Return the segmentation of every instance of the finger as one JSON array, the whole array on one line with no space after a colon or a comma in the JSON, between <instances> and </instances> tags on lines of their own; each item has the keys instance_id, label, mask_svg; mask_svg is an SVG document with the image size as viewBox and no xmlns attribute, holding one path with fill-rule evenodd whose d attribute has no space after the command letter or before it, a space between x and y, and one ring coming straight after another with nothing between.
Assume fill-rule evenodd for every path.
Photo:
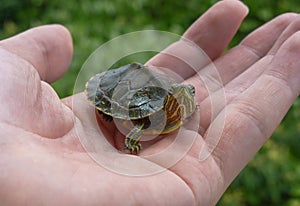
<instances>
[{"instance_id":1,"label":"finger","mask_svg":"<svg viewBox=\"0 0 300 206\"><path fill-rule=\"evenodd\" d=\"M226 108L226 114L225 125L221 139L213 154L222 166L225 180L229 184L237 174L247 163L265 142L276 128L294 101L300 93L300 61L299 57L300 51L300 32L297 32L288 39L279 49L269 66L257 80L237 98L230 104Z\"/></svg>"},{"instance_id":2,"label":"finger","mask_svg":"<svg viewBox=\"0 0 300 206\"><path fill-rule=\"evenodd\" d=\"M217 3L204 14L185 32L181 41L175 43L151 60L146 64L155 66L169 68L180 76L185 79L195 73L195 70L199 70L209 61L218 57L227 47L232 38L236 32L242 21L248 12L247 7L239 1L231 0L223 1Z\"/></svg>"},{"instance_id":3,"label":"finger","mask_svg":"<svg viewBox=\"0 0 300 206\"><path fill-rule=\"evenodd\" d=\"M46 27L40 27L7 40L1 41L0 54L1 59L0 72L0 80L4 86L0 91L0 100L2 103L0 121L33 134L37 134L44 137L53 138L61 137L70 131L73 126L73 114L71 110L61 103L59 98L51 86L44 81L41 81L41 77L46 80L51 81L60 71L53 69L53 71L46 71L57 64L58 67L62 60L59 55L62 50L49 46L54 38L50 38L44 31L50 32L54 30L49 28L59 29L59 26ZM54 46L58 43L51 43Z\"/></svg>"},{"instance_id":4,"label":"finger","mask_svg":"<svg viewBox=\"0 0 300 206\"><path fill-rule=\"evenodd\" d=\"M201 47L207 54L212 60L220 56L223 51L225 50L237 31L242 21L248 13L248 9L242 2L234 0L229 0L227 1L222 1L216 4L206 13L199 19L184 33L183 37L195 43Z\"/></svg>"},{"instance_id":5,"label":"finger","mask_svg":"<svg viewBox=\"0 0 300 206\"><path fill-rule=\"evenodd\" d=\"M190 83L194 85L196 89L196 94L197 102L200 103L201 114L201 120L200 124L201 131L205 131L211 122L228 103L250 86L265 69L270 61L271 56L264 57L277 41L278 38L293 21L298 15L290 13L292 14L285 14L278 17L256 30L243 40L241 44L229 51L228 53L216 60L214 65L210 65L201 70L198 75L188 79L186 83ZM273 33L273 36L268 34Z\"/></svg>"},{"instance_id":6,"label":"finger","mask_svg":"<svg viewBox=\"0 0 300 206\"><path fill-rule=\"evenodd\" d=\"M15 54L29 62L33 65L38 72L42 80L49 82L53 82L61 77L67 70L70 64L72 57L73 49L72 44L72 40L70 34L67 29L62 26L58 25L49 25L47 26L42 26L31 29L25 32L8 39L4 40L0 42L0 46L5 49Z\"/></svg>"},{"instance_id":7,"label":"finger","mask_svg":"<svg viewBox=\"0 0 300 206\"><path fill-rule=\"evenodd\" d=\"M241 44L230 50L228 53L214 61L214 65L210 65L200 71L199 74L194 76L187 81L194 84L195 88L203 88L204 86L207 87L210 92L214 92L221 87L222 87L237 77L255 63L261 58L267 54L283 31L287 28L288 25L292 23L294 19L299 15L291 13L289 14L285 14L278 17L257 29L244 39ZM201 92L198 98L199 103L206 98L210 93ZM201 78L203 80L200 82ZM204 87L204 91L206 90Z\"/></svg>"},{"instance_id":8,"label":"finger","mask_svg":"<svg viewBox=\"0 0 300 206\"><path fill-rule=\"evenodd\" d=\"M300 30L300 16L297 14L298 15L293 18L294 19L293 21L285 30L280 36L272 48L268 53L269 54L275 54L284 42L291 36L296 32Z\"/></svg>"},{"instance_id":9,"label":"finger","mask_svg":"<svg viewBox=\"0 0 300 206\"><path fill-rule=\"evenodd\" d=\"M229 82L244 71L261 58L265 56L270 50L277 41L279 37L292 22L297 18L298 14L292 13L288 13L279 16L262 26L257 29L248 36L236 47L217 61L215 63L216 68L219 69L218 72L224 85Z\"/></svg>"},{"instance_id":10,"label":"finger","mask_svg":"<svg viewBox=\"0 0 300 206\"><path fill-rule=\"evenodd\" d=\"M261 49L254 49L253 52L257 54L261 53L263 57L253 65L244 71L235 78L230 81L226 82L227 84L225 85L226 95L227 102L229 103L236 97L244 91L257 80L257 79L266 69L269 65L273 58L275 53L284 42L287 38L297 31L296 28L297 22L300 22L299 20L298 14L286 14L280 16L276 19L274 21L275 24L271 27L262 32L261 35L267 34L276 31L278 34L275 36L273 36L273 43L276 38L278 38L273 45L271 40L267 45L269 51L264 47ZM256 42L260 46L265 42L272 39L270 36L266 35L266 39L261 39L261 42ZM254 40L252 45L256 44ZM266 55L264 57L263 51ZM253 36L253 41L255 38ZM249 48L254 48L253 46Z\"/></svg>"}]
</instances>

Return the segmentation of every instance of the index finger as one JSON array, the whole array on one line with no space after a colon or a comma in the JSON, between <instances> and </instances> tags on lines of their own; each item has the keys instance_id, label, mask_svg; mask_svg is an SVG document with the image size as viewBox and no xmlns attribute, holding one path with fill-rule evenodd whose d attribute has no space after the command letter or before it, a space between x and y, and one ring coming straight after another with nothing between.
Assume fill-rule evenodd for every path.
<instances>
[{"instance_id":1,"label":"index finger","mask_svg":"<svg viewBox=\"0 0 300 206\"><path fill-rule=\"evenodd\" d=\"M195 70L199 70L208 63L207 61L213 60L219 57L221 54L227 47L240 25L245 16L247 15L248 11L247 7L239 1L233 0L226 1L222 1L217 3L198 19L184 34L181 40L175 43L150 60L147 64L158 67L168 68L185 79L195 74Z\"/></svg>"}]
</instances>

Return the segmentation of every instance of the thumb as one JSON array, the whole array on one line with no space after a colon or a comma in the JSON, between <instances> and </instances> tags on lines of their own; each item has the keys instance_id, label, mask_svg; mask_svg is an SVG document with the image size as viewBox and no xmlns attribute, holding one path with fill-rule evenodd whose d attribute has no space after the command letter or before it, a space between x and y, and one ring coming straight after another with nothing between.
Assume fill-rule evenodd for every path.
<instances>
[{"instance_id":1,"label":"thumb","mask_svg":"<svg viewBox=\"0 0 300 206\"><path fill-rule=\"evenodd\" d=\"M27 61L38 71L40 78L44 81L49 82L53 82L61 77L67 70L71 62L73 52L72 39L70 34L66 28L60 25L45 25L47 26L42 26L31 29L13 37L0 41L0 46L6 50L17 55L23 59Z\"/></svg>"},{"instance_id":2,"label":"thumb","mask_svg":"<svg viewBox=\"0 0 300 206\"><path fill-rule=\"evenodd\" d=\"M60 137L67 133L73 126L73 114L69 107L63 104L53 89L45 81L51 82L61 77L68 67L70 63L72 54L72 45L71 38L68 31L64 27L55 25L34 28L21 34L6 40L0 41L0 81L3 86L0 90L0 100L2 103L0 110L0 121L13 126L38 135L50 138L55 138Z\"/></svg>"}]
</instances>

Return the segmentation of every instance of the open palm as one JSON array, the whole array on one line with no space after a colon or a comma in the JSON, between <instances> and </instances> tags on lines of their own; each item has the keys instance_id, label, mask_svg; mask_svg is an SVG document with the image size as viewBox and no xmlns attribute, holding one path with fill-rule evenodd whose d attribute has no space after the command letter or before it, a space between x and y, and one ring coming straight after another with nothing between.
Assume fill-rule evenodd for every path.
<instances>
[{"instance_id":1,"label":"open palm","mask_svg":"<svg viewBox=\"0 0 300 206\"><path fill-rule=\"evenodd\" d=\"M198 73L166 55L161 54L150 60L147 64L172 68L196 88L196 98L200 108L201 122L199 131L185 131L182 135L187 137L192 135L196 138L190 150L175 165L157 174L138 177L122 175L104 168L91 159L81 144L78 137L78 127L84 123L81 115L88 117L89 113L77 113L72 111L72 101L76 98L82 103L81 107L84 112L89 106L82 93L60 100L47 82L53 82L62 76L70 64L72 53L71 37L66 29L57 25L39 27L0 42L1 61L0 65L2 86L0 90L1 106L0 167L0 197L2 205L163 205L214 205L234 178L247 163L273 132L300 92L300 52L299 19L296 14L283 14L256 30L242 41L239 45L222 55L248 11L240 2L231 0L217 3L191 26L184 34L184 38L191 40L205 51L213 61L221 79L216 78L207 67L196 65ZM199 154L208 136L208 129L219 125L221 116L225 118L222 121L222 134L210 156L199 162ZM111 135L110 142L118 148L122 146L121 136L111 123L102 122L100 117L99 122L103 132ZM223 88L207 93L205 85L196 78L197 74L207 77L208 82L222 82ZM195 54L186 52L183 43L179 42L170 47L173 53L180 57L186 55L197 58ZM143 153L161 147L170 139L164 138L153 146L147 147ZM217 102L212 113L211 99ZM225 95L225 99L220 97L220 105L218 101L219 94Z\"/></svg>"}]
</instances>

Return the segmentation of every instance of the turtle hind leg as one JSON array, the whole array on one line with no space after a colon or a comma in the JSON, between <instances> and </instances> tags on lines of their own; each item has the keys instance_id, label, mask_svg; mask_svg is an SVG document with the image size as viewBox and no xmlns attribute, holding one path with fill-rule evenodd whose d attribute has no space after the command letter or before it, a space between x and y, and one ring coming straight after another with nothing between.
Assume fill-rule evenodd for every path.
<instances>
[{"instance_id":1,"label":"turtle hind leg","mask_svg":"<svg viewBox=\"0 0 300 206\"><path fill-rule=\"evenodd\" d=\"M138 151L142 149L142 146L140 142L139 144L139 141L142 135L142 131L144 126L144 123L140 123L142 124L138 124L126 135L125 142L125 148L129 150L130 150L131 153L134 153L136 151L137 154L138 152Z\"/></svg>"}]
</instances>

